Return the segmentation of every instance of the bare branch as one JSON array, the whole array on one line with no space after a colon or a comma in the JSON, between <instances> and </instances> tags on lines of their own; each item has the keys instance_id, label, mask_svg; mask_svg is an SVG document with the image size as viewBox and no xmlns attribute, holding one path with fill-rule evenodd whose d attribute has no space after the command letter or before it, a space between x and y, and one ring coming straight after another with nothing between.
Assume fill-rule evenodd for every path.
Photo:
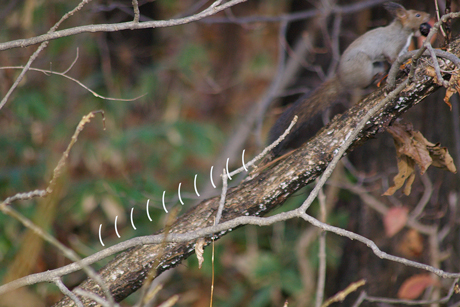
<instances>
[{"instance_id":1,"label":"bare branch","mask_svg":"<svg viewBox=\"0 0 460 307\"><path fill-rule=\"evenodd\" d=\"M5 104L12 93L14 91L29 69L34 60L37 58L41 51L47 47L48 42L45 39L39 47L31 56L18 77L10 88L7 93L0 102L0 109L2 109ZM71 16L76 12L80 10L84 5L91 0L84 0L79 3L77 7L71 11L67 13L50 29L46 35L50 35L57 32L54 32L62 22ZM8 42L3 44L10 44Z\"/></svg>"},{"instance_id":2,"label":"bare branch","mask_svg":"<svg viewBox=\"0 0 460 307\"><path fill-rule=\"evenodd\" d=\"M416 305L428 305L437 303L442 304L449 302L455 291L456 286L459 281L459 278L456 278L452 283L452 284L447 295L442 298L434 300L414 300L396 299L368 296L365 291L362 292L359 298L352 307L358 307L363 301L374 302L384 303L391 304L400 304L413 306Z\"/></svg>"},{"instance_id":3,"label":"bare branch","mask_svg":"<svg viewBox=\"0 0 460 307\"><path fill-rule=\"evenodd\" d=\"M429 265L424 264L404 258L392 255L382 251L378 247L373 241L355 233L333 226L323 223L316 219L302 212L301 216L304 220L319 228L348 238L352 240L356 240L363 243L372 249L373 253L380 258L400 263L404 265L424 270L433 273L438 276L444 278L460 278L460 273L449 273L442 270Z\"/></svg>"},{"instance_id":4,"label":"bare branch","mask_svg":"<svg viewBox=\"0 0 460 307\"><path fill-rule=\"evenodd\" d=\"M202 22L205 23L229 23L244 24L248 23L269 22L292 22L301 20L311 18L320 14L320 10L316 9L315 10L311 10L278 16L253 16L234 18L224 18L216 17L204 19ZM386 0L368 0L348 5L338 6L334 6L330 11L331 14L347 14L362 10L388 1Z\"/></svg>"},{"instance_id":5,"label":"bare branch","mask_svg":"<svg viewBox=\"0 0 460 307\"><path fill-rule=\"evenodd\" d=\"M315 302L315 307L320 307L323 302L325 285L326 277L326 232L321 232L319 238L319 247L318 256L319 260L318 275L317 288ZM321 189L318 198L320 205L320 218L322 222L326 222L326 206L325 195L323 189Z\"/></svg>"},{"instance_id":6,"label":"bare branch","mask_svg":"<svg viewBox=\"0 0 460 307\"><path fill-rule=\"evenodd\" d=\"M0 44L0 51L15 48L28 46L56 39L83 33L108 32L114 32L124 30L130 30L165 27L175 26L193 22L215 14L237 4L248 1L246 0L232 0L220 5L212 5L199 13L194 15L182 18L158 21L138 22L133 21L129 22L113 24L109 24L89 25L71 28L41 35L33 38L16 40Z\"/></svg>"},{"instance_id":7,"label":"bare branch","mask_svg":"<svg viewBox=\"0 0 460 307\"><path fill-rule=\"evenodd\" d=\"M129 99L121 98L115 98L103 96L94 91L85 85L80 81L74 78L67 75L66 74L71 68L75 63L76 59L66 71L62 73L50 70L46 70L30 67L27 69L30 71L34 71L41 72L47 75L51 74L61 76L70 80L76 83L83 88L88 91L96 97L99 98L106 100L115 101L125 101L127 102L134 101L145 96L148 94L143 94L134 98L127 98ZM2 66L4 67L0 67L0 70L13 69L24 69L24 66Z\"/></svg>"}]
</instances>

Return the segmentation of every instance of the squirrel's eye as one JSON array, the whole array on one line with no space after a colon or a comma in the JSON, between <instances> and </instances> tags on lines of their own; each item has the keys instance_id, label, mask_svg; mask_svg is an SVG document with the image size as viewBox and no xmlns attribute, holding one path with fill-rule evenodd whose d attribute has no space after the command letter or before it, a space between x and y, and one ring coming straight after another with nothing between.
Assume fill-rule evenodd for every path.
<instances>
[{"instance_id":1,"label":"squirrel's eye","mask_svg":"<svg viewBox=\"0 0 460 307\"><path fill-rule=\"evenodd\" d=\"M421 16L420 14L417 14L415 15L417 18Z\"/></svg>"}]
</instances>

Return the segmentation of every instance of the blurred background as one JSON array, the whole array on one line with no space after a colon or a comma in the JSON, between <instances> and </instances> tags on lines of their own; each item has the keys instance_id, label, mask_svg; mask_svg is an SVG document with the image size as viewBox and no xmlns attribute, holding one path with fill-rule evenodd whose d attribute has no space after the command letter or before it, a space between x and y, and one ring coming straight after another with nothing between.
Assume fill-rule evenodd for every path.
<instances>
[{"instance_id":1,"label":"blurred background","mask_svg":"<svg viewBox=\"0 0 460 307\"><path fill-rule=\"evenodd\" d=\"M209 169L214 165L215 179L231 140L238 139L237 155L230 155L231 169L241 166L241 150L245 148L246 162L262 150L270 126L288 105L332 75L340 52L352 41L370 28L388 24L393 19L380 5L383 1L360 1L364 6L349 13L329 14L335 5L349 7L358 1L267 0L247 2L199 22L173 27L106 33L85 33L53 40L32 64L34 68L62 72L71 67L67 74L104 97L125 99L140 98L130 101L107 100L96 97L73 81L55 74L29 71L0 112L0 200L17 193L46 188L53 171L82 117L93 110L104 110L106 130L99 114L84 128L70 153L67 165L54 193L47 198L16 202L12 206L83 257L102 249L98 235L100 223L105 246L109 246L135 236L152 234L162 228L166 220L161 201L164 190L167 208L181 208L181 213L203 199L221 192L209 187ZM393 139L385 132L351 153L326 190L329 212L327 222L366 236L387 252L455 272L460 271L458 197L459 175L431 168L424 177L417 176L409 197L399 192L391 197L379 196L390 186L397 169ZM309 306L313 303L318 261L318 231L302 221L293 220L263 228L245 227L236 230L216 242L214 306L282 306L287 298L292 306ZM379 259L363 244L329 234L327 238L326 298L361 278L367 279L366 291L373 296L396 297L401 286L407 278L424 272ZM62 254L10 217L0 213L0 284L34 273L52 269L71 263ZM0 42L37 36L45 33L66 13L78 5L78 1L2 0L0 4ZM460 157L458 97L452 98L453 112L443 101L442 89L404 115L404 122L410 122L430 141L447 147L458 164ZM181 295L177 306L208 306L211 278L210 248L205 251L205 266L199 271L195 255L161 276L164 287L157 298L160 302L175 294ZM392 237L385 234L382 215L364 203L357 187L389 207L415 208L424 194L428 198L419 222L435 228L436 235L431 237L415 229L405 228ZM63 23L59 29L95 24L127 22L133 19L131 0L93 1ZM168 0L140 1L141 21L164 20L192 15L210 5L211 1ZM21 70L7 67L24 65L38 46L0 51L0 92L3 99ZM39 284L21 290L20 296L0 300L3 306L50 306L63 296L54 285ZM400 1L405 7L426 11L435 16L435 1ZM296 208L303 201L309 190L307 186L274 213ZM284 23L278 17L317 9L321 13ZM450 281L440 280L431 284L431 295L445 295ZM274 81L283 67L295 67L282 86L275 88ZM64 281L71 289L86 278L82 271L65 277ZM267 95L272 106L264 112L254 111ZM123 302L121 306L132 306L138 297L134 294ZM251 117L249 133L237 134ZM180 205L176 192L180 182L184 206ZM132 207L137 231L130 226L129 215ZM352 305L359 292L350 295L344 305ZM195 174L201 197L196 196L193 186ZM150 222L145 211L146 199L150 199ZM114 220L117 215L120 238L115 235ZM310 213L316 216L316 204Z\"/></svg>"}]
</instances>

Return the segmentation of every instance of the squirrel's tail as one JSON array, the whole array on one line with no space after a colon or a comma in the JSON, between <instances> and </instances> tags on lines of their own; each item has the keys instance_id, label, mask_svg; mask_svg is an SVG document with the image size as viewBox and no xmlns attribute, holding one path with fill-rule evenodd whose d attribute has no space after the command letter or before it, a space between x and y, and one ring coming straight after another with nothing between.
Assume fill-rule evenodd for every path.
<instances>
[{"instance_id":1,"label":"squirrel's tail","mask_svg":"<svg viewBox=\"0 0 460 307\"><path fill-rule=\"evenodd\" d=\"M290 149L298 148L316 133L318 128L322 126L322 116L323 112L337 102L339 97L345 90L337 76L335 76L321 85L316 89L310 95L302 97L298 100L281 115L270 130L269 135L269 143L271 144L283 134L290 124L296 114L298 118L297 122L285 139L272 150L274 157L278 156Z\"/></svg>"}]
</instances>

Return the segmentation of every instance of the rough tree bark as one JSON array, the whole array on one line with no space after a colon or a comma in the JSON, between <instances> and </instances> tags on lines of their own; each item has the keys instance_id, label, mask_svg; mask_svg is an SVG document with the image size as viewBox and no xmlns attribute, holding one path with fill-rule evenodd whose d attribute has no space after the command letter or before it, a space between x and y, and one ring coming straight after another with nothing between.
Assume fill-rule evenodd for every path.
<instances>
[{"instance_id":1,"label":"rough tree bark","mask_svg":"<svg viewBox=\"0 0 460 307\"><path fill-rule=\"evenodd\" d=\"M380 101L385 98L385 89L379 89L341 115L337 116L313 138L302 147L285 157L269 168L253 172L239 185L228 191L221 222L245 215L264 215L283 203L289 196L321 175L337 150L365 114ZM165 245L146 245L134 248L122 253L100 270L100 274L109 287L116 301L121 301L140 287L155 263L158 274L174 266L193 253L196 240L184 243L169 243ZM414 81L401 92L398 98L391 101L369 122L366 127L353 142L352 148L362 144L382 131L404 112L421 101L439 88L432 79L424 74L426 63L418 66ZM205 200L177 219L170 228L170 233L185 233L212 225L219 203L219 197ZM90 279L86 279L79 287L103 297L102 289ZM455 39L449 46L450 52L460 56L460 39ZM54 306L62 307L76 305L66 296ZM97 306L97 304L87 299L81 299L87 306ZM215 239L221 237L223 233L215 234ZM208 236L206 245L212 240Z\"/></svg>"}]
</instances>

